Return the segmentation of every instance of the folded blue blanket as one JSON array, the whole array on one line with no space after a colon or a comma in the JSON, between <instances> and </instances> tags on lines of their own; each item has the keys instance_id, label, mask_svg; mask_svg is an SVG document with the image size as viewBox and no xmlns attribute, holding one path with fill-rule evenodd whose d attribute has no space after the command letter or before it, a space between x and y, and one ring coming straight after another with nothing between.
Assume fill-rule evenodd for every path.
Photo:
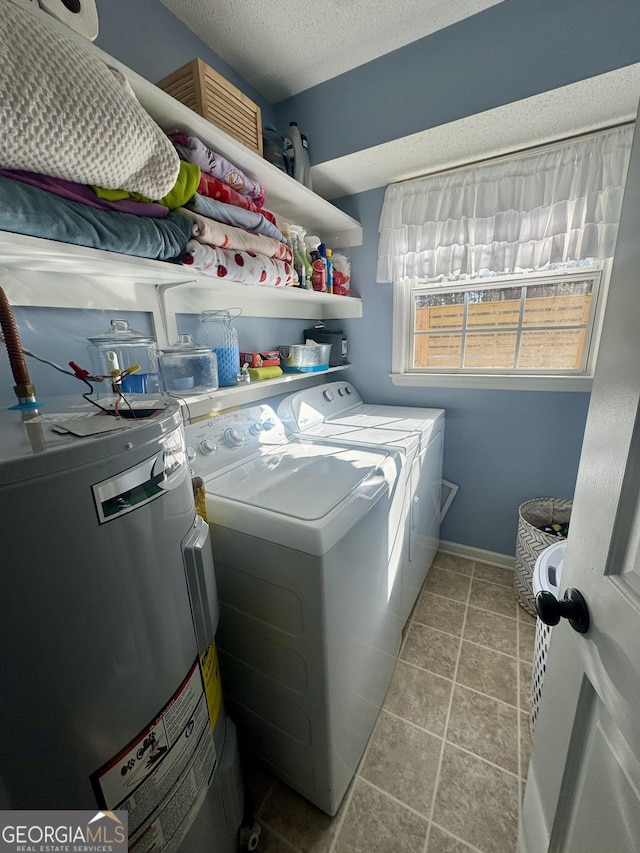
<instances>
[{"instance_id":1,"label":"folded blue blanket","mask_svg":"<svg viewBox=\"0 0 640 853\"><path fill-rule=\"evenodd\" d=\"M192 221L182 214L172 211L163 219L154 219L125 213L94 209L84 204L65 199L47 191L0 176L0 230L23 234L135 256L160 260L179 259L191 237Z\"/></svg>"},{"instance_id":2,"label":"folded blue blanket","mask_svg":"<svg viewBox=\"0 0 640 853\"><path fill-rule=\"evenodd\" d=\"M196 192L193 197L185 206L189 209L199 214L213 219L219 222L241 228L247 231L271 237L284 243L284 238L281 232L267 219L261 213L253 212L237 206L221 202L216 199L206 197Z\"/></svg>"}]
</instances>

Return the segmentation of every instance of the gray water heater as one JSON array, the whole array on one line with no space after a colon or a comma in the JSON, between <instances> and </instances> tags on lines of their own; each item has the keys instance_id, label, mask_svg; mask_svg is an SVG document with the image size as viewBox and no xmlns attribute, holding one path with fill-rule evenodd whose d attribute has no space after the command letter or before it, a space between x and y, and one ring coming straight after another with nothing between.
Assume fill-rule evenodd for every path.
<instances>
[{"instance_id":1,"label":"gray water heater","mask_svg":"<svg viewBox=\"0 0 640 853\"><path fill-rule=\"evenodd\" d=\"M196 515L179 408L173 402L150 417L131 421L111 417L76 399L62 404L52 400L42 411L0 411L0 504L3 589L0 604L0 809L127 809L130 845L138 851L236 851L243 801L235 728L225 714L221 696L214 639L218 621L218 605L208 525Z\"/></svg>"}]
</instances>

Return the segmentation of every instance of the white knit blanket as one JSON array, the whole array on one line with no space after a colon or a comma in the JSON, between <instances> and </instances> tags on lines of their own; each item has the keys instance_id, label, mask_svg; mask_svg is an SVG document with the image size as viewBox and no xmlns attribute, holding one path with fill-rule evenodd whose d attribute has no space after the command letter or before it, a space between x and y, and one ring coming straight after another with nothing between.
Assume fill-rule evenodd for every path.
<instances>
[{"instance_id":1,"label":"white knit blanket","mask_svg":"<svg viewBox=\"0 0 640 853\"><path fill-rule=\"evenodd\" d=\"M40 17L22 9L7 0L0 0L0 167L32 171L81 183L137 192L151 199L160 199L172 189L179 173L179 159L171 142L136 100L128 81L70 38L46 26Z\"/></svg>"}]
</instances>

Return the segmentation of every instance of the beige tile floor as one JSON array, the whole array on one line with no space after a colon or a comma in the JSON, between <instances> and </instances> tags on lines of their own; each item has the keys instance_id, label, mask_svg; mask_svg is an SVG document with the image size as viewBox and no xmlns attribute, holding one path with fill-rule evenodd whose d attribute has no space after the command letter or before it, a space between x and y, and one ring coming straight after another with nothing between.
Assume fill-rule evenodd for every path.
<instances>
[{"instance_id":1,"label":"beige tile floor","mask_svg":"<svg viewBox=\"0 0 640 853\"><path fill-rule=\"evenodd\" d=\"M532 664L535 620L514 602L512 571L439 552L405 630L400 658L382 711L355 777L336 817L331 819L257 765L247 769L247 785L262 829L259 851L267 853L514 853L529 754L528 690Z\"/></svg>"}]
</instances>

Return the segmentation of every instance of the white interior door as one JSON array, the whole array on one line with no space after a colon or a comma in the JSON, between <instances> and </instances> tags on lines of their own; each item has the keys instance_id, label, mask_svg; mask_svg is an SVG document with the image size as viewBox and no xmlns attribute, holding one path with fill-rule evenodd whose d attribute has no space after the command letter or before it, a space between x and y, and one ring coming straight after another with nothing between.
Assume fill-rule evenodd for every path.
<instances>
[{"instance_id":1,"label":"white interior door","mask_svg":"<svg viewBox=\"0 0 640 853\"><path fill-rule=\"evenodd\" d=\"M576 633L564 618L553 630L520 827L518 851L530 853L636 853L640 850L640 133L635 133L598 364L587 422L560 591L573 587L585 596L592 624L587 634Z\"/></svg>"}]
</instances>

